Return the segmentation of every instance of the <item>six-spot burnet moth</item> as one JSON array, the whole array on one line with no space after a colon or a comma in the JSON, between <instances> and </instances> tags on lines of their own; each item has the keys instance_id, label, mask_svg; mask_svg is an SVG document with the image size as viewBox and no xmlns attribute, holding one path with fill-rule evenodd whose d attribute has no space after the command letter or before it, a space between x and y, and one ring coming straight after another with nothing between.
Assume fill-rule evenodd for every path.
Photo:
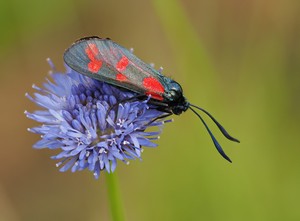
<instances>
[{"instance_id":1,"label":"six-spot burnet moth","mask_svg":"<svg viewBox=\"0 0 300 221\"><path fill-rule=\"evenodd\" d=\"M225 137L231 141L240 142L237 139L230 136L220 123L209 113L205 110L188 102L183 95L183 91L180 85L175 81L163 75L157 70L150 65L145 63L137 57L130 51L114 42L108 38L104 39L94 36L80 39L74 43L71 47L67 49L64 55L64 60L69 67L79 73L87 76L137 93L136 99L151 95L151 102L157 106L162 111L166 112L166 116L173 114L179 115L189 109L197 115L204 125L210 136L218 152L227 160L231 162L230 158L227 156L218 142L199 113L195 111L195 108L203 112L209 116L217 126Z\"/></svg>"}]
</instances>

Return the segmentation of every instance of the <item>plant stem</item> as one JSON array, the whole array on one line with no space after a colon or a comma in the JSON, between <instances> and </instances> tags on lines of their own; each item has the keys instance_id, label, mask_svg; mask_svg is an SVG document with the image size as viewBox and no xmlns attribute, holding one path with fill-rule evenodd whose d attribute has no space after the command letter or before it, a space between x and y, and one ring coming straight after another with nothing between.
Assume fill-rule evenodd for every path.
<instances>
[{"instance_id":1,"label":"plant stem","mask_svg":"<svg viewBox=\"0 0 300 221\"><path fill-rule=\"evenodd\" d=\"M111 213L112 217L112 221L123 221L125 220L123 211L121 199L120 194L118 187L118 182L116 174L116 172L112 173L107 173L106 178L108 192L108 196L109 200Z\"/></svg>"}]
</instances>

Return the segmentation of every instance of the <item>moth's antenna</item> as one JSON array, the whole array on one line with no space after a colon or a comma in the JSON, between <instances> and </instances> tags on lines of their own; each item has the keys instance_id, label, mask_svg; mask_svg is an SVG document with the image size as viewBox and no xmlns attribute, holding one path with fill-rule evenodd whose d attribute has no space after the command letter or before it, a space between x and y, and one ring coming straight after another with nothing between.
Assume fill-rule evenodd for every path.
<instances>
[{"instance_id":1,"label":"moth's antenna","mask_svg":"<svg viewBox=\"0 0 300 221\"><path fill-rule=\"evenodd\" d=\"M190 109L197 115L204 125L210 136L215 146L218 151L222 156L224 158L230 162L232 162L228 156L226 155L221 146L216 139L212 133L203 119L200 115L200 114L195 111L191 106L195 107L193 106L195 105L191 105L190 107L189 105L189 109Z\"/></svg>"},{"instance_id":2,"label":"moth's antenna","mask_svg":"<svg viewBox=\"0 0 300 221\"><path fill-rule=\"evenodd\" d=\"M200 110L209 116L214 122L220 130L225 137L230 140L236 142L240 143L241 142L237 139L229 135L229 134L225 129L211 114L205 110L204 109L192 104L189 105L193 107L194 107Z\"/></svg>"}]
</instances>

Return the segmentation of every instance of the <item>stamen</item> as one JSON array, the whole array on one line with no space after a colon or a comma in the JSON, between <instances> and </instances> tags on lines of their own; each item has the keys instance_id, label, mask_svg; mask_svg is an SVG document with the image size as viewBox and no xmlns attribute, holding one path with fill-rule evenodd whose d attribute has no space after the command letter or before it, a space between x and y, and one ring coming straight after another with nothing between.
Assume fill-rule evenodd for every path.
<instances>
[{"instance_id":1,"label":"stamen","mask_svg":"<svg viewBox=\"0 0 300 221\"><path fill-rule=\"evenodd\" d=\"M56 72L56 68L51 59L49 58L46 59L46 60L53 72Z\"/></svg>"},{"instance_id":2,"label":"stamen","mask_svg":"<svg viewBox=\"0 0 300 221\"><path fill-rule=\"evenodd\" d=\"M126 119L119 119L117 123L115 124L122 128L124 126L125 120Z\"/></svg>"},{"instance_id":3,"label":"stamen","mask_svg":"<svg viewBox=\"0 0 300 221\"><path fill-rule=\"evenodd\" d=\"M102 148L99 150L99 154L102 154L105 150L106 149Z\"/></svg>"}]
</instances>

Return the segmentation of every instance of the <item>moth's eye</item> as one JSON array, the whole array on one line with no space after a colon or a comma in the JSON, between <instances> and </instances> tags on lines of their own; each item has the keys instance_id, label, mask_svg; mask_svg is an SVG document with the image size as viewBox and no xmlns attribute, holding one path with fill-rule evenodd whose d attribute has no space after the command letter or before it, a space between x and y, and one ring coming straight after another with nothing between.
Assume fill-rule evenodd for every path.
<instances>
[{"instance_id":1,"label":"moth's eye","mask_svg":"<svg viewBox=\"0 0 300 221\"><path fill-rule=\"evenodd\" d=\"M171 91L170 89L170 95L175 101L176 99L177 98L181 96L181 94L176 90L172 89Z\"/></svg>"},{"instance_id":2,"label":"moth's eye","mask_svg":"<svg viewBox=\"0 0 300 221\"><path fill-rule=\"evenodd\" d=\"M178 94L177 93L175 90L171 90L170 93L171 96L174 97Z\"/></svg>"}]
</instances>

